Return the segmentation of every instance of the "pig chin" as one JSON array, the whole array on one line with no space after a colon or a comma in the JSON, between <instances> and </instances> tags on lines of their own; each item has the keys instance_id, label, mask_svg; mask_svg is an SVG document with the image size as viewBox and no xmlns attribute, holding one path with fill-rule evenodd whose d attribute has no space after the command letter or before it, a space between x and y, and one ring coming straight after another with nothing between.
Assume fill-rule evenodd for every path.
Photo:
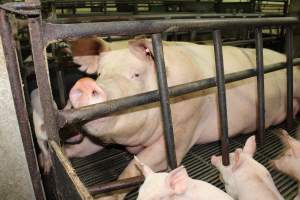
<instances>
[{"instance_id":1,"label":"pig chin","mask_svg":"<svg viewBox=\"0 0 300 200\"><path fill-rule=\"evenodd\" d=\"M83 130L87 133L94 136L99 138L100 137L110 133L112 129L111 127L115 126L114 125L114 123L112 119L109 119L112 117L102 117L104 118L100 118L87 123L82 126Z\"/></svg>"}]
</instances>

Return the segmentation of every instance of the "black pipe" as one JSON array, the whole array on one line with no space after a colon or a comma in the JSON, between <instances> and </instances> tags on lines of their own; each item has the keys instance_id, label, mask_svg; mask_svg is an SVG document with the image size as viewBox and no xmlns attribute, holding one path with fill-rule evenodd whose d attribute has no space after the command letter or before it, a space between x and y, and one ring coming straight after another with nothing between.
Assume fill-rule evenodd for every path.
<instances>
[{"instance_id":1,"label":"black pipe","mask_svg":"<svg viewBox=\"0 0 300 200\"><path fill-rule=\"evenodd\" d=\"M61 128L67 125L83 122L87 122L95 119L103 117L115 112L122 111L135 106L139 106L159 101L159 95L157 90L152 91L118 99L92 105L87 106L82 108L66 110L60 110L58 114L58 124L60 128ZM179 85L170 87L169 92L170 97L174 97L210 88L216 86L215 77L209 78ZM257 72L255 68L253 68L238 72L227 74L225 76L225 83L229 83L256 76ZM282 62L274 64L265 66L264 72L269 73L275 71L284 69L287 64ZM294 59L293 65L300 65L300 58L296 58L298 59Z\"/></svg>"},{"instance_id":2,"label":"black pipe","mask_svg":"<svg viewBox=\"0 0 300 200\"><path fill-rule=\"evenodd\" d=\"M156 67L157 77L159 92L162 115L164 131L164 135L166 148L166 152L168 161L168 165L171 169L175 169L177 166L174 139L172 119L170 107L169 96L168 86L167 81L163 51L162 43L161 34L153 34L152 37L153 50L155 61Z\"/></svg>"},{"instance_id":3,"label":"black pipe","mask_svg":"<svg viewBox=\"0 0 300 200\"><path fill-rule=\"evenodd\" d=\"M264 74L263 53L263 45L262 32L262 28L258 26L255 30L256 57L257 73L257 85L258 105L258 119L257 123L258 125L257 129L258 129L256 137L256 141L262 146L263 146L265 139L265 106L264 85Z\"/></svg>"},{"instance_id":4,"label":"black pipe","mask_svg":"<svg viewBox=\"0 0 300 200\"><path fill-rule=\"evenodd\" d=\"M287 53L287 129L289 130L292 128L294 120L293 117L293 50L293 31L291 27L287 27L286 32L287 51L286 55Z\"/></svg>"},{"instance_id":5,"label":"black pipe","mask_svg":"<svg viewBox=\"0 0 300 200\"><path fill-rule=\"evenodd\" d=\"M225 88L224 71L223 59L221 34L220 30L214 30L213 33L213 39L215 56L216 74L216 80L217 86L219 115L220 129L221 135L222 159L223 165L227 166L230 164L229 157L229 149L228 128L227 112L226 101L226 92Z\"/></svg>"}]
</instances>

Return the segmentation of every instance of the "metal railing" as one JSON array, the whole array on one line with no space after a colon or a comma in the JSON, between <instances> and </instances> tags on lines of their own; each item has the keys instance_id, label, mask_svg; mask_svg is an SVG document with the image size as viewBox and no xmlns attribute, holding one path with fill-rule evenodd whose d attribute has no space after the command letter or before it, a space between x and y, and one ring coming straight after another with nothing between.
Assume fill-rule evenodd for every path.
<instances>
[{"instance_id":1,"label":"metal railing","mask_svg":"<svg viewBox=\"0 0 300 200\"><path fill-rule=\"evenodd\" d=\"M19 77L18 65L13 49L13 43L8 20L6 14L10 12L28 17L28 20L34 64L42 107L44 111L44 117L48 138L60 145L59 129L67 125L85 122L136 106L160 101L163 119L165 141L169 168L173 169L177 166L169 98L217 86L220 120L223 165L229 165L229 147L225 83L236 81L251 77L257 76L259 121L257 138L260 144L264 144L264 73L272 72L287 67L287 119L289 128L293 121L293 64L300 64L300 59L293 60L292 25L298 23L298 19L293 17L256 18L242 19L199 19L183 20L179 19L165 20L130 21L75 24L54 24L42 22L38 9L38 5L23 3L21 9L17 9L17 4L9 4L9 7L1 6L0 19L1 35L8 68L11 79L16 107L24 107L25 103L22 97L21 81ZM56 110L53 105L46 55L46 48L50 42L73 37L119 35L137 35L140 34L151 34L154 52L154 57L157 70L158 90L88 106L83 108L68 110ZM195 30L211 30L213 35L216 69L216 77L206 79L180 85L168 87L165 71L161 33L166 32L174 32L182 30ZM221 29L237 27L248 26L255 28L257 67L243 71L224 75L221 35ZM286 29L286 35L288 51L287 56L287 63L278 63L263 67L263 55L262 26L277 26L284 25ZM137 177L118 181L89 188L90 193L97 194L136 185L142 182L142 177ZM27 114L23 108L23 112L17 113L19 117L19 123L23 124L21 132L27 136L29 127L25 123ZM36 172L37 164L32 159L28 164L35 167L30 171L32 178ZM56 177L56 159L51 158L54 164L54 177ZM35 191L40 191L40 185L36 184ZM28 153L28 157L33 156ZM59 190L59 184L56 189ZM33 145L29 143L25 145Z\"/></svg>"}]
</instances>

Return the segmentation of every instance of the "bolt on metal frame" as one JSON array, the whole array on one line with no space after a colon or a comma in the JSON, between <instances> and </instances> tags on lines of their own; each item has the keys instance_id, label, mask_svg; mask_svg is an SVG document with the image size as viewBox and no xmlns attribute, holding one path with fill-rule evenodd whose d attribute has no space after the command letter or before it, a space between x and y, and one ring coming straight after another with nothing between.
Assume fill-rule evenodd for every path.
<instances>
[{"instance_id":1,"label":"bolt on metal frame","mask_svg":"<svg viewBox=\"0 0 300 200\"><path fill-rule=\"evenodd\" d=\"M132 107L160 101L163 119L165 141L169 168L173 169L177 166L169 98L217 86L220 118L222 153L224 166L229 164L229 148L225 83L232 82L252 77L257 76L258 88L259 121L258 130L259 143L263 144L264 138L264 84L263 74L287 68L287 121L290 126L293 122L293 64L300 64L300 59L293 59L292 32L291 25L298 23L298 19L293 17L281 17L252 19L193 19L188 21L179 19L169 20L158 20L138 21L106 22L75 24L53 24L43 22L38 10L39 6L31 3L13 4L9 4L0 6L1 28L5 31L1 31L6 60L9 68L15 71L9 71L10 77L19 77L18 65L12 44L11 33L6 15L9 12L28 17L29 28L34 64L42 107L44 111L48 137L51 142L60 145L60 141L58 133L59 129L67 125L89 121L112 113ZM152 38L158 81L158 90L88 106L89 107L63 111L54 109L46 56L46 47L50 42L72 37L116 35L136 35L138 34L152 34ZM165 70L161 37L160 33L167 32L176 32L182 30L194 30L193 29L212 30L215 53L216 69L216 77L170 87L168 87ZM257 68L250 69L239 72L224 75L221 36L221 28L250 26L256 29L255 37L257 54ZM262 27L268 25L285 25L288 48L287 63L279 63L263 67ZM142 182L141 176L92 187L88 190L94 195L104 191L110 191L136 185ZM16 100L23 97L23 92L21 86L21 79L14 81L16 85L13 89L16 106L24 107L24 100L20 102ZM26 110L20 109L25 112L18 113L21 132L29 135L28 126L24 126L24 120L28 123ZM37 168L36 158L33 152L26 159L35 158L35 160L29 162L30 167L35 166L34 170L30 170L31 177ZM54 164L53 169L56 179L57 159L53 158L55 152L51 149L51 158ZM35 185L35 191L41 191L39 185ZM25 143L27 145L32 147L32 143Z\"/></svg>"}]
</instances>

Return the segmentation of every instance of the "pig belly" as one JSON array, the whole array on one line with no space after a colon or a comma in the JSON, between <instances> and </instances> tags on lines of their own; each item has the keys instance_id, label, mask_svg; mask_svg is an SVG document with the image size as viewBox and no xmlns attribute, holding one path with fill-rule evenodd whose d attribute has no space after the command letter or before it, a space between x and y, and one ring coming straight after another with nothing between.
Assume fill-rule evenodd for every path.
<instances>
[{"instance_id":1,"label":"pig belly","mask_svg":"<svg viewBox=\"0 0 300 200\"><path fill-rule=\"evenodd\" d=\"M235 136L241 133L247 133L255 131L257 128L257 92L256 79L251 78L239 86L226 85L227 116L228 122L228 133L229 137ZM269 77L265 80L265 127L278 124L284 121L286 117L286 87L285 71L277 72L276 76L279 76L278 83L274 83ZM196 139L196 143L206 143L216 141L220 139L220 133L219 128L220 126L216 91L212 91L210 95L201 98L206 98L206 105L200 120L195 131ZM294 105L294 116L299 110L299 82L298 78L295 78L294 87L294 97L293 101ZM297 75L294 77L299 77L300 75L298 71L294 71Z\"/></svg>"}]
</instances>

